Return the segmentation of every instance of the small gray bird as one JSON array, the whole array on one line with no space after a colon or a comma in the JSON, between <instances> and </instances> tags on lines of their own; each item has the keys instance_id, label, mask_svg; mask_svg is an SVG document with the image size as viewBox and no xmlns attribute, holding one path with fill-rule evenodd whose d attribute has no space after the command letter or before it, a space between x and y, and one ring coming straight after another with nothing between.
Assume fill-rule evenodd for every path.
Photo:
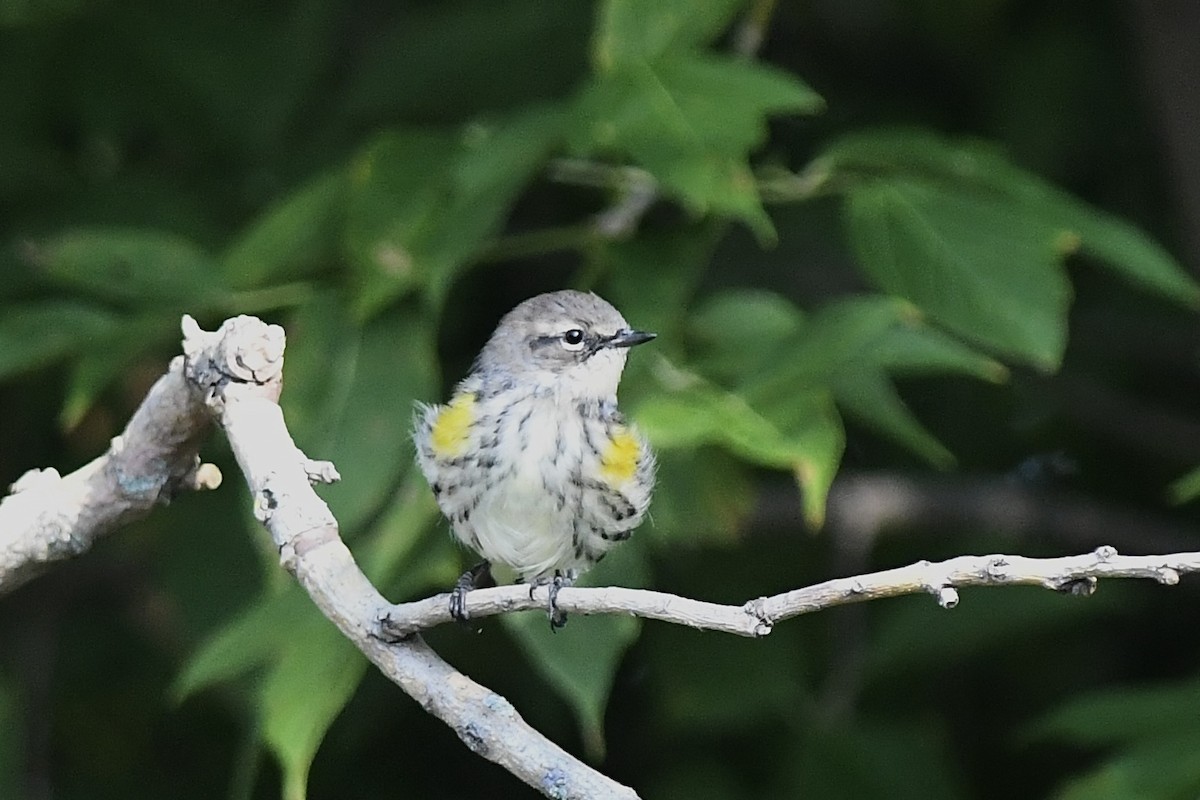
<instances>
[{"instance_id":1,"label":"small gray bird","mask_svg":"<svg viewBox=\"0 0 1200 800\"><path fill-rule=\"evenodd\" d=\"M554 605L558 590L605 556L615 543L628 538L646 514L655 480L655 458L647 443L618 411L616 392L630 347L652 340L655 334L634 330L613 306L594 294L568 290L539 295L525 301L505 315L447 405L418 405L414 432L417 460L458 540L486 559L461 577L450 597L450 611L456 619L465 620L465 595L470 589L492 582L491 565L503 565L532 586L550 584L551 626L560 628L567 616Z\"/></svg>"}]
</instances>

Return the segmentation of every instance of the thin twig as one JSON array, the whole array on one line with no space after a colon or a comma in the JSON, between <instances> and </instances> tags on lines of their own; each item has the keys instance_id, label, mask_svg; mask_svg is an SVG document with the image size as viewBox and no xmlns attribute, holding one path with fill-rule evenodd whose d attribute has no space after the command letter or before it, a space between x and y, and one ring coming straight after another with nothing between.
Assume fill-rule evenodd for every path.
<instances>
[{"instance_id":1,"label":"thin twig","mask_svg":"<svg viewBox=\"0 0 1200 800\"><path fill-rule=\"evenodd\" d=\"M577 614L628 614L697 628L752 637L766 636L779 621L836 606L910 594L930 593L944 609L958 605L960 588L977 586L1032 585L1072 594L1092 594L1099 578L1143 578L1174 586L1183 574L1200 571L1200 551L1156 556L1120 556L1112 547L1103 546L1088 554L1055 558L1035 558L1007 555L963 556L936 563L924 561L900 568L833 580L736 605L716 604L643 589L570 587L559 590L556 603L562 611ZM547 588L518 585L475 590L466 595L466 612L472 619L522 610L543 610L548 606ZM383 636L401 637L451 621L446 593L389 607L379 619Z\"/></svg>"}]
</instances>

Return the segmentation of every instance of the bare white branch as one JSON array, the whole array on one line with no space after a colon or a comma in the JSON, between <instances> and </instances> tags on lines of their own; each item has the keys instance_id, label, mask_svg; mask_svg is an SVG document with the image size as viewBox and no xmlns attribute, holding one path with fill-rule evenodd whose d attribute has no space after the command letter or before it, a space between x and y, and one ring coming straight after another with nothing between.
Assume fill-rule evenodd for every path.
<instances>
[{"instance_id":1,"label":"bare white branch","mask_svg":"<svg viewBox=\"0 0 1200 800\"><path fill-rule=\"evenodd\" d=\"M183 358L176 358L162 377L154 384L121 435L113 439L108 452L63 478L54 469L29 471L11 486L12 493L0 502L0 595L14 589L40 573L48 565L86 552L99 537L148 513L156 504L165 503L180 489L215 488L220 482L220 473L215 466L198 462L198 445L211 426L196 391L183 376Z\"/></svg>"},{"instance_id":2,"label":"bare white branch","mask_svg":"<svg viewBox=\"0 0 1200 800\"><path fill-rule=\"evenodd\" d=\"M205 389L208 403L226 435L249 486L257 518L266 526L279 550L282 565L292 572L320 609L387 677L399 685L428 711L451 727L472 751L500 765L542 793L555 798L635 798L637 794L574 758L528 725L506 699L476 683L447 664L416 635L390 642L379 639L377 621L388 605L359 568L340 537L335 517L311 488L311 482L337 479L332 464L310 460L294 445L277 402L280 389L284 338L283 330L246 316L227 321L215 335L185 324L188 377Z\"/></svg>"},{"instance_id":3,"label":"bare white branch","mask_svg":"<svg viewBox=\"0 0 1200 800\"><path fill-rule=\"evenodd\" d=\"M943 608L954 608L959 603L959 589L966 587L1031 585L1073 594L1092 594L1099 578L1143 578L1174 586L1183 574L1200 571L1200 553L1193 552L1156 556L1120 556L1114 548L1103 546L1088 554L1055 558L1034 558L1006 555L963 556L936 563L924 561L904 567L825 582L736 605L710 603L642 589L568 587L560 590L557 597L558 608L571 614L628 614L704 629L752 637L767 636L777 622L830 607L909 594L930 593ZM466 595L467 615L477 618L513 611L547 608L548 588L516 585L474 590ZM451 621L446 593L425 599L391 606L380 617L381 630L385 636L398 637Z\"/></svg>"}]
</instances>

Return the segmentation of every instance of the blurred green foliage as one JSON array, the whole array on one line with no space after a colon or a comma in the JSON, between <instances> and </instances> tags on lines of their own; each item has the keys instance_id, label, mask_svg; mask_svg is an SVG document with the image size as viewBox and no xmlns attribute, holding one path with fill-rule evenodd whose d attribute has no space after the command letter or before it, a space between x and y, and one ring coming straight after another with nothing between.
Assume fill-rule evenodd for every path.
<instances>
[{"instance_id":1,"label":"blurred green foliage","mask_svg":"<svg viewBox=\"0 0 1200 800\"><path fill-rule=\"evenodd\" d=\"M504 310L527 295L568 285L597 289L659 340L630 360L621 401L662 454L652 522L590 578L732 602L824 579L846 564L837 528L816 537L840 469L1005 471L1048 450L1068 450L1077 492L1162 513L1162 487L1190 464L1091 438L1052 377L1061 369L1157 406L1197 379L1192 360L1162 357L1163 342L1196 342L1200 288L1157 240L1166 229L1151 142L1082 123L1100 112L1135 119L1140 107L1104 36L1117 36L1115 14L1080 1L1046 13L1009 0L984 3L778 4L765 0L641 0L226 4L0 2L0 480L46 464L65 470L99 453L177 347L182 312L212 325L235 313L258 313L288 329L285 414L302 449L337 464L344 481L323 491L366 572L396 601L447 589L462 567L413 462L409 431L414 402L440 400ZM578 618L555 637L534 614L429 635L450 661L510 698L535 725L649 797L936 797L1183 798L1197 795L1194 646L1176 635L1196 620L1186 585L1165 599L1141 586L1085 601L996 590L947 616L922 597L790 622L759 643L615 618ZM0 797L282 797L473 796L526 796L375 675L278 568L221 443L213 447L228 477L220 493L179 502L0 603ZM939 539L904 530L856 568L990 548L1072 553L1080 542L1013 539L972 527ZM1196 494L1194 474L1174 484L1176 500Z\"/></svg>"}]
</instances>

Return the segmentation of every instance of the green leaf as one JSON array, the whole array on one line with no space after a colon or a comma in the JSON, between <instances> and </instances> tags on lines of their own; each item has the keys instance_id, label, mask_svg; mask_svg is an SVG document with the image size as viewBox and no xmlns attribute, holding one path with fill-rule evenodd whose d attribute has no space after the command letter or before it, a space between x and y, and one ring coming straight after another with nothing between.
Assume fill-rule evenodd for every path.
<instances>
[{"instance_id":1,"label":"green leaf","mask_svg":"<svg viewBox=\"0 0 1200 800\"><path fill-rule=\"evenodd\" d=\"M0 378L45 365L90 348L96 340L109 335L121 324L117 316L90 304L61 300L9 305L0 309Z\"/></svg>"},{"instance_id":2,"label":"green leaf","mask_svg":"<svg viewBox=\"0 0 1200 800\"><path fill-rule=\"evenodd\" d=\"M1200 468L1196 468L1171 483L1168 487L1167 491L1170 501L1177 505L1189 502L1200 496Z\"/></svg>"},{"instance_id":3,"label":"green leaf","mask_svg":"<svg viewBox=\"0 0 1200 800\"><path fill-rule=\"evenodd\" d=\"M729 26L734 16L743 4L742 0L659 0L650 3L639 0L606 0L600 6L592 47L594 62L600 70L608 70L628 60L652 60L668 52L694 49L709 44Z\"/></svg>"},{"instance_id":4,"label":"green leaf","mask_svg":"<svg viewBox=\"0 0 1200 800\"><path fill-rule=\"evenodd\" d=\"M399 306L361 326L351 320L347 309L334 298L323 298L303 307L296 315L288 342L288 384L281 400L301 448L336 463L344 479L322 491L345 535L353 534L385 504L414 463L410 435L414 402L434 398L438 383L433 321L412 304Z\"/></svg>"},{"instance_id":5,"label":"green leaf","mask_svg":"<svg viewBox=\"0 0 1200 800\"><path fill-rule=\"evenodd\" d=\"M172 695L180 702L201 690L243 675L258 667L269 664L278 650L304 617L316 612L298 587L292 586L286 591L264 598L249 606L205 641L190 657L172 686Z\"/></svg>"},{"instance_id":6,"label":"green leaf","mask_svg":"<svg viewBox=\"0 0 1200 800\"><path fill-rule=\"evenodd\" d=\"M600 76L580 94L575 113L577 124L572 140L574 148L587 153L613 151L627 155L654 175L668 192L697 214L713 213L745 221L763 241L773 241L775 232L762 206L747 160L751 152L767 138L767 116L779 113L811 113L820 109L820 97L793 76L754 62L683 52L651 62L639 58Z\"/></svg>"},{"instance_id":7,"label":"green leaf","mask_svg":"<svg viewBox=\"0 0 1200 800\"><path fill-rule=\"evenodd\" d=\"M82 354L72 367L65 398L59 419L64 429L71 429L78 424L104 391L115 382L127 367L152 348L179 336L179 318L175 316L146 315L126 320L92 343L88 351Z\"/></svg>"},{"instance_id":8,"label":"green leaf","mask_svg":"<svg viewBox=\"0 0 1200 800\"><path fill-rule=\"evenodd\" d=\"M222 276L215 262L197 246L185 238L158 231L112 228L70 231L41 243L32 255L49 279L62 286L108 300L146 309L162 310L161 303L196 313L215 307L228 294Z\"/></svg>"},{"instance_id":9,"label":"green leaf","mask_svg":"<svg viewBox=\"0 0 1200 800\"><path fill-rule=\"evenodd\" d=\"M911 449L936 466L947 466L953 461L950 453L927 432L906 408L889 379L892 375L958 372L997 381L1007 375L1003 367L943 333L927 327L909 304L884 296L851 297L826 305L808 320L784 298L768 293L740 290L715 294L691 319L692 337L700 342L697 365L733 385L744 400L765 417L788 430L787 419L803 422L795 397L806 390L830 392L840 407Z\"/></svg>"},{"instance_id":10,"label":"green leaf","mask_svg":"<svg viewBox=\"0 0 1200 800\"><path fill-rule=\"evenodd\" d=\"M207 640L190 658L171 690L179 701L202 689L260 669L263 677L252 685L262 737L279 760L283 773L284 797L303 799L309 767L325 732L352 695L364 673L367 661L354 647L317 609L298 585L289 584L281 591L252 603ZM414 472L366 544L366 554L361 558L374 580L395 580L410 591L436 581L445 584L458 572L444 559L432 559L420 551L427 548L429 537L421 535L437 512L423 478Z\"/></svg>"},{"instance_id":11,"label":"green leaf","mask_svg":"<svg viewBox=\"0 0 1200 800\"><path fill-rule=\"evenodd\" d=\"M1135 226L1117 217L1100 211L1076 201L1072 204L1074 213L1064 214L1067 222L1080 239L1082 250L1097 257L1102 265L1133 284L1194 308L1200 307L1200 286L1164 248ZM1070 203L1073 199L1064 195L1060 198L1064 204Z\"/></svg>"},{"instance_id":12,"label":"green leaf","mask_svg":"<svg viewBox=\"0 0 1200 800\"><path fill-rule=\"evenodd\" d=\"M844 447L844 434L840 419L827 392L799 387L785 402L771 408L770 415L752 406L744 397L709 384L695 376L669 375L664 383L665 390L671 384L687 381L689 385L647 397L637 407L633 417L657 448L692 448L707 444L718 445L755 464L792 471L804 491L803 501L806 517L812 525L819 526L824 520L825 500Z\"/></svg>"},{"instance_id":13,"label":"green leaf","mask_svg":"<svg viewBox=\"0 0 1200 800\"><path fill-rule=\"evenodd\" d=\"M839 408L913 451L935 467L949 470L955 463L954 456L923 427L903 402L895 388L883 371L860 370L835 376L833 383L833 392Z\"/></svg>"},{"instance_id":14,"label":"green leaf","mask_svg":"<svg viewBox=\"0 0 1200 800\"><path fill-rule=\"evenodd\" d=\"M342 633L310 605L311 613L289 630L279 659L266 676L262 687L261 708L263 737L279 761L282 772L283 796L286 800L305 800L309 769L325 733L355 691L366 670L367 660Z\"/></svg>"},{"instance_id":15,"label":"green leaf","mask_svg":"<svg viewBox=\"0 0 1200 800\"><path fill-rule=\"evenodd\" d=\"M739 385L748 378L768 372L778 363L780 353L787 345L798 340L805 323L803 314L786 298L765 290L739 289L719 292L700 302L688 319L688 341L692 346L694 362L700 371L728 385Z\"/></svg>"},{"instance_id":16,"label":"green leaf","mask_svg":"<svg viewBox=\"0 0 1200 800\"><path fill-rule=\"evenodd\" d=\"M463 146L463 153L453 167L453 187L460 203L467 198L489 197L498 201L508 202L541 166L565 133L566 114L563 108L555 105L531 106L512 117L491 121L478 121L469 126Z\"/></svg>"},{"instance_id":17,"label":"green leaf","mask_svg":"<svg viewBox=\"0 0 1200 800\"><path fill-rule=\"evenodd\" d=\"M795 305L781 295L766 290L745 288L720 291L702 301L689 316L688 329L690 336L700 347L720 352L739 352L752 357L755 351L772 348L798 334L804 322L804 315Z\"/></svg>"},{"instance_id":18,"label":"green leaf","mask_svg":"<svg viewBox=\"0 0 1200 800\"><path fill-rule=\"evenodd\" d=\"M172 688L179 701L204 688L237 677L257 668L265 668L263 679L256 686L262 736L281 763L285 798L303 800L309 768L324 733L353 693L365 671L366 660L334 626L320 614L300 588L292 584L282 592L249 606L244 612L214 635L194 654Z\"/></svg>"},{"instance_id":19,"label":"green leaf","mask_svg":"<svg viewBox=\"0 0 1200 800\"><path fill-rule=\"evenodd\" d=\"M361 312L371 314L384 305L414 289L427 289L435 306L440 305L454 276L466 265L488 236L495 234L506 218L511 205L562 137L564 117L555 107L537 107L497 123L476 123L468 127L464 136L440 131L392 131L379 137L357 160L352 171L352 184L347 227L347 250L360 282L359 305Z\"/></svg>"},{"instance_id":20,"label":"green leaf","mask_svg":"<svg viewBox=\"0 0 1200 800\"><path fill-rule=\"evenodd\" d=\"M658 451L657 483L649 516L643 527L645 534L661 552L670 553L673 548L693 548L711 543L728 543L736 539L754 509L757 492L750 468L724 450L714 447L699 447L693 449L673 448Z\"/></svg>"},{"instance_id":21,"label":"green leaf","mask_svg":"<svg viewBox=\"0 0 1200 800\"><path fill-rule=\"evenodd\" d=\"M348 180L344 170L336 170L316 177L291 192L260 216L237 237L221 256L221 269L231 285L241 288L257 287L274 281L294 279L330 270L340 259L341 232L345 224Z\"/></svg>"},{"instance_id":22,"label":"green leaf","mask_svg":"<svg viewBox=\"0 0 1200 800\"><path fill-rule=\"evenodd\" d=\"M1161 736L1166 732L1188 732L1191 736L1200 738L1200 722L1193 711L1200 702L1200 681L1193 681L1137 687L1108 689L1071 700L1042 718L1031 727L1029 735L1035 739L1063 741L1074 745L1095 746L1130 744Z\"/></svg>"},{"instance_id":23,"label":"green leaf","mask_svg":"<svg viewBox=\"0 0 1200 800\"><path fill-rule=\"evenodd\" d=\"M428 254L422 251L423 240L441 221L441 194L448 179L449 165L458 152L457 138L445 131L390 131L376 138L354 162L351 172L351 188L347 212L346 239L347 254L358 276L361 309L368 314L422 285L430 270L423 260Z\"/></svg>"},{"instance_id":24,"label":"green leaf","mask_svg":"<svg viewBox=\"0 0 1200 800\"><path fill-rule=\"evenodd\" d=\"M1066 343L1066 316L1072 292L1059 263L1063 229L1003 198L921 180L901 178L865 184L850 191L846 206L848 230L859 262L879 288L910 300L956 334L1049 371L1058 368Z\"/></svg>"},{"instance_id":25,"label":"green leaf","mask_svg":"<svg viewBox=\"0 0 1200 800\"><path fill-rule=\"evenodd\" d=\"M870 346L871 362L885 369L888 374L905 376L953 373L967 375L992 383L1002 383L1008 379L1009 371L1004 365L940 331L925 324L920 319L901 320L906 323L893 329Z\"/></svg>"},{"instance_id":26,"label":"green leaf","mask_svg":"<svg viewBox=\"0 0 1200 800\"><path fill-rule=\"evenodd\" d=\"M657 333L660 339L651 345L655 352L677 347L682 338L677 334L684 326L691 297L709 265L713 251L721 237L720 225L710 221L661 231L642 231L634 238L620 242L606 241L595 250L596 267L603 277L603 293L635 327ZM644 359L634 358L629 363L636 366Z\"/></svg>"},{"instance_id":27,"label":"green leaf","mask_svg":"<svg viewBox=\"0 0 1200 800\"><path fill-rule=\"evenodd\" d=\"M919 318L909 303L882 295L864 295L844 298L823 306L802 325L796 334L770 350L765 368L741 381L737 388L754 403L763 406L786 403L798 388L828 387L833 376L844 371L867 366L876 368L875 352L882 342L897 329L918 324Z\"/></svg>"},{"instance_id":28,"label":"green leaf","mask_svg":"<svg viewBox=\"0 0 1200 800\"><path fill-rule=\"evenodd\" d=\"M560 105L534 105L501 120L477 122L468 127L460 157L453 167L445 215L435 243L443 250L443 257L434 263L427 287L435 308L441 306L453 280L485 241L500 231L512 207L530 181L534 179L552 153L560 147L564 138L568 116Z\"/></svg>"},{"instance_id":29,"label":"green leaf","mask_svg":"<svg viewBox=\"0 0 1200 800\"><path fill-rule=\"evenodd\" d=\"M1134 226L1095 209L1008 162L994 151L972 143L956 144L927 133L909 131L862 134L838 140L817 163L845 187L847 225L861 265L881 288L908 298L946 326L997 351L1051 370L1058 367L1066 340L1066 314L1071 294L1061 262L1077 250L1091 254L1121 278L1168 298L1194 307L1200 304L1200 287L1162 248Z\"/></svg>"},{"instance_id":30,"label":"green leaf","mask_svg":"<svg viewBox=\"0 0 1200 800\"><path fill-rule=\"evenodd\" d=\"M827 168L844 176L890 179L898 177L918 177L945 184L960 191L969 190L991 195L1018 208L1021 214L1039 219L1062 230L1057 254L1064 257L1079 248L1098 257L1102 264L1124 279L1173 300L1195 307L1200 301L1200 285L1159 245L1132 224L1092 207L1038 177L1010 163L993 148L974 142L954 142L924 131L896 130L857 134L839 139L820 158Z\"/></svg>"},{"instance_id":31,"label":"green leaf","mask_svg":"<svg viewBox=\"0 0 1200 800\"><path fill-rule=\"evenodd\" d=\"M774 114L817 114L825 108L823 99L796 76L763 63L713 55L692 55L658 61L652 69L677 106L678 118L697 139L719 151L736 154L757 146L767 139L765 117Z\"/></svg>"},{"instance_id":32,"label":"green leaf","mask_svg":"<svg viewBox=\"0 0 1200 800\"><path fill-rule=\"evenodd\" d=\"M1057 792L1052 795L1053 800L1129 800L1133 798L1193 798L1200 792L1200 763L1194 756L1200 746L1200 735L1194 728L1180 732L1164 730L1104 761L1097 769L1071 779Z\"/></svg>"},{"instance_id":33,"label":"green leaf","mask_svg":"<svg viewBox=\"0 0 1200 800\"><path fill-rule=\"evenodd\" d=\"M425 477L417 470L412 470L370 533L356 549L361 567L372 583L382 590L399 575L404 576L403 590L410 595L425 586L449 587L461 574L460 550L444 530L436 531L437 539L446 546L432 548L438 552L423 560L422 546L427 546L426 535L434 521L442 518Z\"/></svg>"},{"instance_id":34,"label":"green leaf","mask_svg":"<svg viewBox=\"0 0 1200 800\"><path fill-rule=\"evenodd\" d=\"M572 616L565 627L551 632L545 611L503 615L503 621L507 630L514 636L532 665L555 689L574 711L589 756L595 760L603 759L604 747L603 720L616 671L625 652L639 636L642 621L637 617L618 615ZM612 550L603 562L587 573L581 584L639 587L646 585L648 574L644 562L644 548L637 543L636 539Z\"/></svg>"}]
</instances>

